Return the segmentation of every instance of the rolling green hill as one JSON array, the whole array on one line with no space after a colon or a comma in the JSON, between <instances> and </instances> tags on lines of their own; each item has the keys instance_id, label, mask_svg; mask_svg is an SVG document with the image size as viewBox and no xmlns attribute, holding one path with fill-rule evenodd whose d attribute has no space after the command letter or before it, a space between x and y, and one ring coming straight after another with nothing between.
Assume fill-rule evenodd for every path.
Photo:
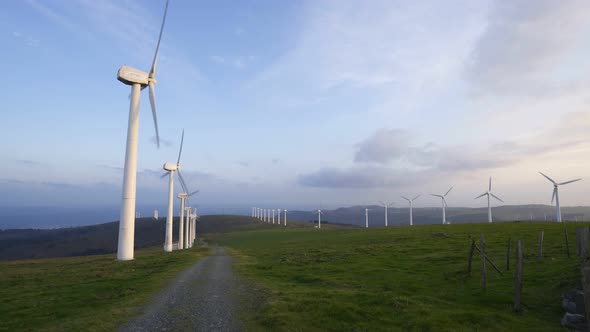
<instances>
[{"instance_id":1,"label":"rolling green hill","mask_svg":"<svg viewBox=\"0 0 590 332\"><path fill-rule=\"evenodd\" d=\"M251 330L300 331L412 331L561 331L560 320L564 313L561 307L561 295L573 287L579 285L580 276L574 243L570 243L572 257L567 259L564 238L564 226L569 230L570 240L574 239L576 223L517 223L442 225L364 229L291 229L257 230L207 235L208 239L230 248L239 259L238 272L252 280L266 296L266 304L250 318ZM502 276L487 265L488 283L485 292L480 286L480 258L476 255L471 278L466 271L471 238L479 238L480 232L485 235L489 257L501 268ZM525 261L524 270L523 312L519 314L512 311L514 292L513 280L515 242L518 238L523 241ZM542 260L537 259L538 233L544 229L544 256ZM506 252L508 238L512 238L512 259L510 272L506 270Z\"/></svg>"}]
</instances>

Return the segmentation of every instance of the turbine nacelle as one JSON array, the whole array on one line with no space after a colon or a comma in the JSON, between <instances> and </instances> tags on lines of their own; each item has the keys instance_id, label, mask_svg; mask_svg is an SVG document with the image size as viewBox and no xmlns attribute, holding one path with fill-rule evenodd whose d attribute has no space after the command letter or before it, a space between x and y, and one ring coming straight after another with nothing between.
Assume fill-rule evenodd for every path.
<instances>
[{"instance_id":1,"label":"turbine nacelle","mask_svg":"<svg viewBox=\"0 0 590 332\"><path fill-rule=\"evenodd\" d=\"M167 171L174 171L178 170L179 166L180 165L176 164L167 162L163 165L163 169Z\"/></svg>"},{"instance_id":2,"label":"turbine nacelle","mask_svg":"<svg viewBox=\"0 0 590 332\"><path fill-rule=\"evenodd\" d=\"M180 199L184 199L188 198L188 194L184 193L181 193L176 196Z\"/></svg>"},{"instance_id":3,"label":"turbine nacelle","mask_svg":"<svg viewBox=\"0 0 590 332\"><path fill-rule=\"evenodd\" d=\"M143 86L147 86L149 82L150 78L148 73L128 66L123 65L119 70L117 74L117 79L121 82L127 85L139 84Z\"/></svg>"}]
</instances>

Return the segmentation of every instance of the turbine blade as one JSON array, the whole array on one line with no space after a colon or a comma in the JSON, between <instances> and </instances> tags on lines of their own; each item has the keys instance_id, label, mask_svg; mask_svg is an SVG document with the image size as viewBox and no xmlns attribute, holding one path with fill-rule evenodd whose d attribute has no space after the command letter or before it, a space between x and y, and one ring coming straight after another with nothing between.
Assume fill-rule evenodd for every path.
<instances>
[{"instance_id":1,"label":"turbine blade","mask_svg":"<svg viewBox=\"0 0 590 332\"><path fill-rule=\"evenodd\" d=\"M182 186L185 193L187 193L189 192L183 177L179 168L177 171L178 176L180 180L181 186Z\"/></svg>"},{"instance_id":2,"label":"turbine blade","mask_svg":"<svg viewBox=\"0 0 590 332\"><path fill-rule=\"evenodd\" d=\"M408 198L404 196L399 196L402 198L408 201L410 201L410 199L408 199Z\"/></svg>"},{"instance_id":3,"label":"turbine blade","mask_svg":"<svg viewBox=\"0 0 590 332\"><path fill-rule=\"evenodd\" d=\"M505 203L504 202L504 201L497 196L492 193L490 193L490 195L501 202Z\"/></svg>"},{"instance_id":4,"label":"turbine blade","mask_svg":"<svg viewBox=\"0 0 590 332\"><path fill-rule=\"evenodd\" d=\"M489 191L491 191L491 180L492 180L490 176L489 181Z\"/></svg>"},{"instance_id":5,"label":"turbine blade","mask_svg":"<svg viewBox=\"0 0 590 332\"><path fill-rule=\"evenodd\" d=\"M539 173L547 179L554 184L556 184L556 182L552 179L543 173L539 171Z\"/></svg>"},{"instance_id":6,"label":"turbine blade","mask_svg":"<svg viewBox=\"0 0 590 332\"><path fill-rule=\"evenodd\" d=\"M452 190L454 186L451 186L449 190L444 194L444 196L448 195L448 193Z\"/></svg>"},{"instance_id":7,"label":"turbine blade","mask_svg":"<svg viewBox=\"0 0 590 332\"><path fill-rule=\"evenodd\" d=\"M445 197L443 195L431 194L433 196L443 198Z\"/></svg>"},{"instance_id":8,"label":"turbine blade","mask_svg":"<svg viewBox=\"0 0 590 332\"><path fill-rule=\"evenodd\" d=\"M487 192L485 193L484 193L474 198L475 199L477 199L484 196L488 194Z\"/></svg>"},{"instance_id":9,"label":"turbine blade","mask_svg":"<svg viewBox=\"0 0 590 332\"><path fill-rule=\"evenodd\" d=\"M165 5L165 9L164 13L161 27L158 40L156 49L151 69L149 75L150 78L154 78L156 70L157 61L158 57L160 44L166 19L169 1L167 0Z\"/></svg>"},{"instance_id":10,"label":"turbine blade","mask_svg":"<svg viewBox=\"0 0 590 332\"><path fill-rule=\"evenodd\" d=\"M160 178L163 178L167 176L168 174L169 176L169 172L165 172Z\"/></svg>"},{"instance_id":11,"label":"turbine blade","mask_svg":"<svg viewBox=\"0 0 590 332\"><path fill-rule=\"evenodd\" d=\"M177 161L177 167L180 163L180 160L183 146L184 134L184 129L183 129L181 138L181 142L179 151L179 155Z\"/></svg>"},{"instance_id":12,"label":"turbine blade","mask_svg":"<svg viewBox=\"0 0 590 332\"><path fill-rule=\"evenodd\" d=\"M557 190L557 187L554 187L553 193L552 197L551 204L553 204L556 194Z\"/></svg>"},{"instance_id":13,"label":"turbine blade","mask_svg":"<svg viewBox=\"0 0 590 332\"><path fill-rule=\"evenodd\" d=\"M561 183L559 183L559 185L563 185L568 184L574 182L576 182L581 180L583 179L580 178L576 179L568 181Z\"/></svg>"},{"instance_id":14,"label":"turbine blade","mask_svg":"<svg viewBox=\"0 0 590 332\"><path fill-rule=\"evenodd\" d=\"M149 88L149 96L151 107L154 122L156 137L156 143L159 150L159 146L160 148L159 134L157 116L155 99L155 95L154 84L151 80L148 84Z\"/></svg>"},{"instance_id":15,"label":"turbine blade","mask_svg":"<svg viewBox=\"0 0 590 332\"><path fill-rule=\"evenodd\" d=\"M384 202L380 201L378 201L381 205L385 206L386 204Z\"/></svg>"},{"instance_id":16,"label":"turbine blade","mask_svg":"<svg viewBox=\"0 0 590 332\"><path fill-rule=\"evenodd\" d=\"M195 194L196 194L200 191L198 190L195 191L187 195L189 196L189 197L194 195Z\"/></svg>"},{"instance_id":17,"label":"turbine blade","mask_svg":"<svg viewBox=\"0 0 590 332\"><path fill-rule=\"evenodd\" d=\"M418 195L413 198L412 201L415 200L421 196L419 193Z\"/></svg>"}]
</instances>

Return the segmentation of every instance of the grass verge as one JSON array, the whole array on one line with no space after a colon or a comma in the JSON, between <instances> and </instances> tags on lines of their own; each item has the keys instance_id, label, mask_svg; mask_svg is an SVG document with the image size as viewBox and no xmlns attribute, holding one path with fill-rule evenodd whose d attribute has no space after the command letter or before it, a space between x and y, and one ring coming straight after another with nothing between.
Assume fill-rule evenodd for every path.
<instances>
[{"instance_id":1,"label":"grass verge","mask_svg":"<svg viewBox=\"0 0 590 332\"><path fill-rule=\"evenodd\" d=\"M53 331L115 331L119 325L138 313L140 307L152 296L164 287L176 274L190 266L209 252L209 248L197 248L169 253L164 253L160 247L136 251L136 260L125 262L118 262L113 255L0 262L0 331L30 331L34 330Z\"/></svg>"}]
</instances>

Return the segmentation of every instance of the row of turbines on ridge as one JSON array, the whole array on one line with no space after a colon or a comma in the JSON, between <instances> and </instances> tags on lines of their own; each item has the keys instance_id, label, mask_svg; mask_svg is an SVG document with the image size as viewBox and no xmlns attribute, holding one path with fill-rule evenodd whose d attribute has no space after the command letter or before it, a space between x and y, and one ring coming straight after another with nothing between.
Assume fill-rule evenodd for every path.
<instances>
[{"instance_id":1,"label":"row of turbines on ridge","mask_svg":"<svg viewBox=\"0 0 590 332\"><path fill-rule=\"evenodd\" d=\"M560 205L559 194L558 190L559 186L582 180L581 178L558 183L540 171L539 173L554 185L551 203L555 201L556 211L556 222L562 222L562 218ZM493 193L492 192L492 178L490 177L487 191L474 198L478 199L485 196L487 197L488 215L488 222L493 223L491 201L492 197L501 202L505 202ZM252 216L266 222L270 222L272 213L272 222L274 225L274 215L275 209L264 209L253 207L252 210ZM453 188L452 185L447 192L443 194L429 194L432 196L441 198L442 209L442 224L450 224L446 219L446 208L448 207L446 198ZM421 196L420 194L410 199L404 196L400 197L409 202L409 225L413 227L413 202ZM395 204L392 202L387 204L382 201L378 201L385 210L385 227L388 227L388 208ZM318 214L318 223L317 228L321 228L321 216L325 214L319 209L313 212ZM370 209L365 208L365 227L369 228L369 213ZM280 210L279 208L279 225L280 223ZM285 226L286 224L286 209L285 212Z\"/></svg>"}]
</instances>

